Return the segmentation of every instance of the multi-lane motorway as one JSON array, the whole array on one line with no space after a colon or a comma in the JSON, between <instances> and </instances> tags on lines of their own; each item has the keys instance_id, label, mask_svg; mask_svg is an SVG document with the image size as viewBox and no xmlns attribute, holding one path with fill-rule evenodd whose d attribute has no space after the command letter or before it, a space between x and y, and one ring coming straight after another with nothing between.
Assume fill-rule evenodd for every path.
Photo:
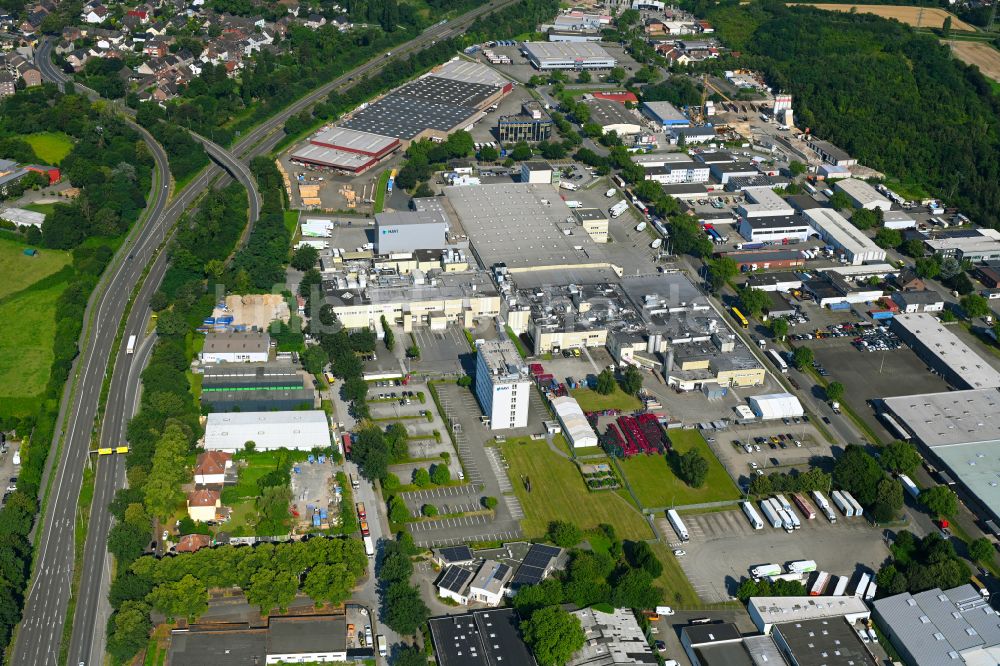
<instances>
[{"instance_id":1,"label":"multi-lane motorway","mask_svg":"<svg viewBox=\"0 0 1000 666\"><path fill-rule=\"evenodd\" d=\"M167 206L170 192L167 156L149 134L137 126L154 156L161 183L153 194L144 224L136 226L104 275L86 313L91 323L81 337L81 353L74 368L75 390L64 402L55 441L63 435L62 449L51 457L52 491L45 506L33 578L14 649L13 664L58 664L58 655L73 577L75 516L96 417L101 388L117 332L129 297L159 247L182 214L222 172L218 167L208 166ZM110 579L110 561L105 547L112 520L106 509L116 490L124 485L124 464L113 455L96 460L97 472L67 664L97 664L103 661L104 632L108 610L106 593ZM253 156L268 153L281 139L284 122L362 75L376 73L397 58L401 58L433 42L460 34L479 16L516 0L494 0L448 23L435 26L395 50L393 58L380 58L366 63L304 96L247 134L229 152L199 137L209 154L248 189L251 225L259 216L260 198L246 164ZM135 333L141 341L135 354L126 354L122 344L116 360L106 410L100 428L102 447L122 443L125 427L139 400L139 376L152 348L152 340L144 335L149 314L148 303L167 269L166 254L158 253L128 315L123 340ZM36 54L36 63L47 80L62 83L67 77L51 64L51 43L45 42Z\"/></svg>"}]
</instances>

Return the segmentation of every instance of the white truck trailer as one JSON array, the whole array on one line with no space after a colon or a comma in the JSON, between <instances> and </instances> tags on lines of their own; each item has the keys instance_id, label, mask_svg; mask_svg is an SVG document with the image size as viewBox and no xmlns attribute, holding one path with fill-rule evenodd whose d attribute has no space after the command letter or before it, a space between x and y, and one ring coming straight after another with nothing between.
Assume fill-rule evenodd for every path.
<instances>
[{"instance_id":1,"label":"white truck trailer","mask_svg":"<svg viewBox=\"0 0 1000 666\"><path fill-rule=\"evenodd\" d=\"M778 564L766 564L753 567L750 571L751 574L754 579L758 579L766 577L781 575L783 572L782 566Z\"/></svg>"},{"instance_id":2,"label":"white truck trailer","mask_svg":"<svg viewBox=\"0 0 1000 666\"><path fill-rule=\"evenodd\" d=\"M818 573L816 578L809 590L809 596L818 596L823 595L830 581L832 575L827 572L821 572Z\"/></svg>"},{"instance_id":3,"label":"white truck trailer","mask_svg":"<svg viewBox=\"0 0 1000 666\"><path fill-rule=\"evenodd\" d=\"M747 501L743 501L741 504L742 509L754 530L758 530L763 529L764 524L760 516L751 503Z\"/></svg>"},{"instance_id":4,"label":"white truck trailer","mask_svg":"<svg viewBox=\"0 0 1000 666\"><path fill-rule=\"evenodd\" d=\"M802 560L800 561L793 561L788 564L788 571L794 573L809 573L817 570L817 563L812 560Z\"/></svg>"},{"instance_id":5,"label":"white truck trailer","mask_svg":"<svg viewBox=\"0 0 1000 666\"><path fill-rule=\"evenodd\" d=\"M854 517L854 509L852 504L848 502L838 490L834 490L831 494L834 503L837 507L844 515L846 517Z\"/></svg>"},{"instance_id":6,"label":"white truck trailer","mask_svg":"<svg viewBox=\"0 0 1000 666\"><path fill-rule=\"evenodd\" d=\"M920 490L912 480L910 477L905 474L899 474L898 478L904 489L915 499L919 499Z\"/></svg>"},{"instance_id":7,"label":"white truck trailer","mask_svg":"<svg viewBox=\"0 0 1000 666\"><path fill-rule=\"evenodd\" d=\"M844 490L841 493L845 500L851 504L854 510L854 514L857 518L863 515L863 508L852 495L848 491Z\"/></svg>"},{"instance_id":8,"label":"white truck trailer","mask_svg":"<svg viewBox=\"0 0 1000 666\"><path fill-rule=\"evenodd\" d=\"M610 216L614 219L619 217L628 210L628 204L626 200L621 200L609 209Z\"/></svg>"},{"instance_id":9,"label":"white truck trailer","mask_svg":"<svg viewBox=\"0 0 1000 666\"><path fill-rule=\"evenodd\" d=\"M689 535L685 525L676 510L672 509L667 511L667 517L681 541L685 542L689 540Z\"/></svg>"},{"instance_id":10,"label":"white truck trailer","mask_svg":"<svg viewBox=\"0 0 1000 666\"><path fill-rule=\"evenodd\" d=\"M836 514L833 510L829 502L822 492L813 490L811 494L816 504L820 510L831 523L836 523L837 519Z\"/></svg>"},{"instance_id":11,"label":"white truck trailer","mask_svg":"<svg viewBox=\"0 0 1000 666\"><path fill-rule=\"evenodd\" d=\"M782 526L781 518L771 505L770 499L760 500L760 507L764 514L764 515L773 528L778 528Z\"/></svg>"}]
</instances>

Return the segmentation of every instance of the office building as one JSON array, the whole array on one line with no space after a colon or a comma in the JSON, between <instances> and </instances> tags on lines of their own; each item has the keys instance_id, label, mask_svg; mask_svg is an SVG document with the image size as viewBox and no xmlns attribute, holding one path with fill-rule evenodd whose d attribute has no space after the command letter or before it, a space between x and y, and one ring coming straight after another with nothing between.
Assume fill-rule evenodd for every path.
<instances>
[{"instance_id":1,"label":"office building","mask_svg":"<svg viewBox=\"0 0 1000 666\"><path fill-rule=\"evenodd\" d=\"M198 358L203 364L218 363L234 363L265 362L269 359L270 341L269 335L262 331L241 332L233 331L209 331L206 335L205 342Z\"/></svg>"},{"instance_id":2,"label":"office building","mask_svg":"<svg viewBox=\"0 0 1000 666\"><path fill-rule=\"evenodd\" d=\"M521 177L520 182L526 184L551 184L553 177L553 169L547 162L535 160L522 163L521 168Z\"/></svg>"},{"instance_id":3,"label":"office building","mask_svg":"<svg viewBox=\"0 0 1000 666\"><path fill-rule=\"evenodd\" d=\"M439 666L537 666L535 659L521 637L519 627L520 619L512 608L479 610L462 615L453 615L431 618L428 622L433 642L435 655Z\"/></svg>"},{"instance_id":4,"label":"office building","mask_svg":"<svg viewBox=\"0 0 1000 666\"><path fill-rule=\"evenodd\" d=\"M595 208L577 208L573 210L573 215L583 228L583 229L592 240L597 243L608 243L609 218L607 214L602 210Z\"/></svg>"},{"instance_id":5,"label":"office building","mask_svg":"<svg viewBox=\"0 0 1000 666\"><path fill-rule=\"evenodd\" d=\"M476 355L475 392L484 414L489 417L491 430L527 427L528 408L531 391L531 385L527 368L513 343L509 339L487 340L479 344Z\"/></svg>"},{"instance_id":6,"label":"office building","mask_svg":"<svg viewBox=\"0 0 1000 666\"><path fill-rule=\"evenodd\" d=\"M439 210L413 210L405 211L376 213L375 219L376 253L383 254L402 252L408 252L419 249L443 249L447 246L448 218Z\"/></svg>"},{"instance_id":7,"label":"office building","mask_svg":"<svg viewBox=\"0 0 1000 666\"><path fill-rule=\"evenodd\" d=\"M931 290L923 291L903 291L893 292L891 296L893 301L899 308L900 313L907 314L921 312L939 312L944 310L945 303L944 299L937 291Z\"/></svg>"},{"instance_id":8,"label":"office building","mask_svg":"<svg viewBox=\"0 0 1000 666\"><path fill-rule=\"evenodd\" d=\"M283 448L308 451L315 448L324 449L331 447L331 430L325 412L321 410L304 411L217 413L208 414L205 430L204 445L206 451L243 451L247 442L253 442L256 451L265 451Z\"/></svg>"},{"instance_id":9,"label":"office building","mask_svg":"<svg viewBox=\"0 0 1000 666\"><path fill-rule=\"evenodd\" d=\"M644 168L646 180L652 180L662 184L699 183L708 183L710 170L708 166L698 162L690 161L688 162L673 162L658 166L648 166Z\"/></svg>"},{"instance_id":10,"label":"office building","mask_svg":"<svg viewBox=\"0 0 1000 666\"><path fill-rule=\"evenodd\" d=\"M835 191L841 191L849 197L855 207L869 210L880 209L887 212L891 207L891 201L880 193L873 187L864 181L852 178L838 180L834 185Z\"/></svg>"},{"instance_id":11,"label":"office building","mask_svg":"<svg viewBox=\"0 0 1000 666\"><path fill-rule=\"evenodd\" d=\"M519 115L502 116L498 119L497 134L501 143L536 142L548 140L551 136L553 123L551 119L543 110L539 102L526 100L522 104L522 111Z\"/></svg>"},{"instance_id":12,"label":"office building","mask_svg":"<svg viewBox=\"0 0 1000 666\"><path fill-rule=\"evenodd\" d=\"M806 241L813 230L803 218L798 216L770 216L768 217L751 217L743 218L739 226L739 232L743 237L752 242L771 242L780 243L791 241L799 242Z\"/></svg>"},{"instance_id":13,"label":"office building","mask_svg":"<svg viewBox=\"0 0 1000 666\"><path fill-rule=\"evenodd\" d=\"M729 185L731 180L739 178L753 178L761 175L760 170L752 162L723 162L711 163L710 171L713 177L722 185ZM746 186L739 189L748 189Z\"/></svg>"},{"instance_id":14,"label":"office building","mask_svg":"<svg viewBox=\"0 0 1000 666\"><path fill-rule=\"evenodd\" d=\"M966 584L949 590L936 588L915 594L905 593L883 598L873 602L875 620L906 663L912 666L939 666L947 664L1000 665L1000 617L972 585Z\"/></svg>"},{"instance_id":15,"label":"office building","mask_svg":"<svg viewBox=\"0 0 1000 666\"><path fill-rule=\"evenodd\" d=\"M469 583L468 592L470 602L484 604L489 607L496 607L504 599L507 584L513 575L513 569L508 565L487 559L480 565L479 569Z\"/></svg>"},{"instance_id":16,"label":"office building","mask_svg":"<svg viewBox=\"0 0 1000 666\"><path fill-rule=\"evenodd\" d=\"M616 66L617 60L613 57L598 44L593 42L525 42L522 46L522 50L529 61L536 69L545 70L567 69L572 70L609 69Z\"/></svg>"},{"instance_id":17,"label":"office building","mask_svg":"<svg viewBox=\"0 0 1000 666\"><path fill-rule=\"evenodd\" d=\"M861 231L835 210L828 208L805 209L802 213L808 222L823 241L830 245L851 265L858 265L871 262L884 262L886 257L886 251L877 245Z\"/></svg>"},{"instance_id":18,"label":"office building","mask_svg":"<svg viewBox=\"0 0 1000 666\"><path fill-rule=\"evenodd\" d=\"M950 383L958 389L967 389L994 388L1000 386L1000 372L971 348L954 333L946 328L935 315L923 313L915 313L894 316L890 328L907 344L934 370L938 372Z\"/></svg>"}]
</instances>

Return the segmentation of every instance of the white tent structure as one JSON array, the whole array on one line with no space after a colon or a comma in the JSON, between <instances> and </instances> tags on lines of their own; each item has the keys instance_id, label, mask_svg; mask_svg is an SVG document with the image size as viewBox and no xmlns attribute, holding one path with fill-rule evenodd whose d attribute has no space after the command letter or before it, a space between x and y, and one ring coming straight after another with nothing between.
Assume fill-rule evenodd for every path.
<instances>
[{"instance_id":1,"label":"white tent structure","mask_svg":"<svg viewBox=\"0 0 1000 666\"><path fill-rule=\"evenodd\" d=\"M593 447L598 446L598 437L588 422L582 409L574 398L567 396L552 398L551 404L561 424L572 448Z\"/></svg>"},{"instance_id":2,"label":"white tent structure","mask_svg":"<svg viewBox=\"0 0 1000 666\"><path fill-rule=\"evenodd\" d=\"M796 397L788 392L748 397L748 404L755 415L763 420L769 420L803 416L804 412L802 405Z\"/></svg>"}]
</instances>

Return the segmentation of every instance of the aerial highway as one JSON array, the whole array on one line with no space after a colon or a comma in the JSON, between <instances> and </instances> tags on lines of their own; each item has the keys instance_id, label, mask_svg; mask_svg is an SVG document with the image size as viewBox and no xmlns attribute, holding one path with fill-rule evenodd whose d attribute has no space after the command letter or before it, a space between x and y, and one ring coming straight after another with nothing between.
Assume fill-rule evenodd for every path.
<instances>
[{"instance_id":1,"label":"aerial highway","mask_svg":"<svg viewBox=\"0 0 1000 666\"><path fill-rule=\"evenodd\" d=\"M13 652L13 664L57 664L73 575L75 519L84 470L88 461L102 383L110 360L116 332L132 290L179 218L222 172L215 164L207 167L169 203L169 165L161 146L143 129L136 125L155 158L161 184L152 196L144 225L136 225L105 275L86 313L93 323L83 333L74 375L78 384L71 398L63 400L60 433L64 434L63 448L51 456L52 492L44 508L34 574ZM115 491L124 485L124 461L113 455L92 459L97 471L68 659L69 665L102 663L108 607L106 599L111 567L105 543L113 520L106 508ZM369 61L312 91L249 132L229 151L195 135L213 158L248 189L251 225L259 218L260 198L246 164L256 155L268 153L282 138L283 122L325 98L332 90L345 88L358 76L376 73L396 58L403 57L438 40L460 34L479 16L517 0L496 0L447 23L437 25L393 50L393 56ZM131 308L122 340L135 333L141 341L135 354L124 354L124 341L116 359L104 421L100 426L101 447L123 444L125 428L138 403L140 375L153 345L144 334L149 314L149 298L158 288L167 267L165 253L158 253ZM61 84L69 78L51 63L51 42L45 39L35 57L45 79ZM90 97L97 93L83 89Z\"/></svg>"}]
</instances>

